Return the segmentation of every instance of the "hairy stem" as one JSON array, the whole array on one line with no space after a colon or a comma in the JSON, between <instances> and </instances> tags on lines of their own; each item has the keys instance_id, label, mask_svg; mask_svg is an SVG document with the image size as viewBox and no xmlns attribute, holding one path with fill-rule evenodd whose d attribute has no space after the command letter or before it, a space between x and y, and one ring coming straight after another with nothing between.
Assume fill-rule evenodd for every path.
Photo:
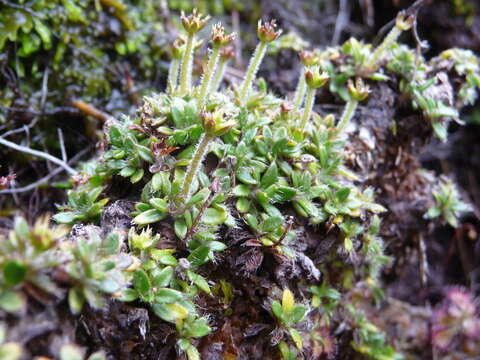
<instances>
[{"instance_id":1,"label":"hairy stem","mask_svg":"<svg viewBox=\"0 0 480 360\"><path fill-rule=\"evenodd\" d=\"M178 75L179 71L180 63L179 59L173 58L171 61L169 69L167 86L170 93L174 92L177 86L178 80Z\"/></svg>"},{"instance_id":2,"label":"hairy stem","mask_svg":"<svg viewBox=\"0 0 480 360\"><path fill-rule=\"evenodd\" d=\"M185 204L189 201L191 194L193 181L196 176L206 154L208 150L210 142L214 137L205 133L199 142L189 166L185 175L183 185L180 192L177 196L178 203L180 211L179 212L183 211Z\"/></svg>"},{"instance_id":3,"label":"hairy stem","mask_svg":"<svg viewBox=\"0 0 480 360\"><path fill-rule=\"evenodd\" d=\"M298 110L301 106L304 99L306 87L305 74L305 70L306 69L302 68L297 87L295 93L293 101L294 105L294 110Z\"/></svg>"},{"instance_id":4,"label":"hairy stem","mask_svg":"<svg viewBox=\"0 0 480 360\"><path fill-rule=\"evenodd\" d=\"M371 55L367 61L366 65L366 69L374 70L378 68L378 64L382 57L384 53L398 38L402 34L402 30L395 25L388 34L383 41L375 50Z\"/></svg>"},{"instance_id":5,"label":"hairy stem","mask_svg":"<svg viewBox=\"0 0 480 360\"><path fill-rule=\"evenodd\" d=\"M352 118L358 105L358 101L354 100L349 100L347 103L341 118L336 128L337 133L339 134L343 132Z\"/></svg>"},{"instance_id":6,"label":"hairy stem","mask_svg":"<svg viewBox=\"0 0 480 360\"><path fill-rule=\"evenodd\" d=\"M210 92L214 92L217 91L223 79L225 72L227 62L228 64L228 59L224 58L221 58L218 65L217 70L213 79L211 82L210 88Z\"/></svg>"},{"instance_id":7,"label":"hairy stem","mask_svg":"<svg viewBox=\"0 0 480 360\"><path fill-rule=\"evenodd\" d=\"M308 87L307 90L305 103L303 115L302 120L300 126L300 131L302 131L303 132L307 124L311 114L313 107L316 91L316 89L312 87Z\"/></svg>"},{"instance_id":8,"label":"hairy stem","mask_svg":"<svg viewBox=\"0 0 480 360\"><path fill-rule=\"evenodd\" d=\"M265 42L260 42L257 46L251 60L246 73L240 92L240 100L241 104L245 104L246 100L252 84L258 71L260 65L266 52L268 44Z\"/></svg>"},{"instance_id":9,"label":"hairy stem","mask_svg":"<svg viewBox=\"0 0 480 360\"><path fill-rule=\"evenodd\" d=\"M195 35L189 33L187 39L185 50L183 54L181 66L180 89L180 94L183 95L189 91L191 87L192 64L193 62L193 50Z\"/></svg>"},{"instance_id":10,"label":"hairy stem","mask_svg":"<svg viewBox=\"0 0 480 360\"><path fill-rule=\"evenodd\" d=\"M217 66L218 58L220 47L218 46L214 46L212 52L208 61L206 71L203 76L201 84L200 92L198 100L198 109L202 109L202 108L205 103L208 93L209 93L211 80Z\"/></svg>"}]
</instances>

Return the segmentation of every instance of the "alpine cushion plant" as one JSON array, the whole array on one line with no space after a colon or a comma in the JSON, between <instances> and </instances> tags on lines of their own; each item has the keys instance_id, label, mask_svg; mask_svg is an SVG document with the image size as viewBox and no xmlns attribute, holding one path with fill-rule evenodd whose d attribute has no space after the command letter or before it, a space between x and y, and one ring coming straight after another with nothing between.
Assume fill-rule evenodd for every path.
<instances>
[{"instance_id":1,"label":"alpine cushion plant","mask_svg":"<svg viewBox=\"0 0 480 360\"><path fill-rule=\"evenodd\" d=\"M304 319L306 311L305 306L300 304L296 304L292 292L288 289L284 289L282 296L282 302L273 301L271 306L272 312L278 321L285 329L289 333L291 338L299 350L303 349L302 337L298 331L298 330L293 327L295 324L300 322Z\"/></svg>"},{"instance_id":2,"label":"alpine cushion plant","mask_svg":"<svg viewBox=\"0 0 480 360\"><path fill-rule=\"evenodd\" d=\"M69 205L54 218L59 222L70 224L98 220L107 199L118 197L118 188L125 187L134 206L128 240L129 267L105 266L112 254L99 249L95 256L85 256L91 251L89 242L114 241L108 237L80 240L71 263L78 268L70 273L75 283L72 298L90 299L85 289L98 293L96 286L104 281L111 285L111 296L122 301L138 301L147 306L159 318L175 327L177 350L186 354L190 360L200 359L199 339L216 331L215 316L210 316L209 304L215 301L220 283L224 293L233 293L238 289L223 289L240 286L236 272L230 275L225 256L246 247L255 250L260 268L265 253L292 266L309 267L313 276L300 282L298 272L290 276L296 286L283 286L282 301L268 299L267 314L289 335L276 340L283 358L297 358L304 349L302 337L317 345L331 334L329 327L335 320L335 314L348 309L352 319L348 327L360 335L351 348L379 359L397 356L394 350L386 344L384 336L366 320L344 294L352 290L355 282L367 284L370 290L379 290L380 268L388 262L379 233L380 219L377 215L387 210L374 201L374 189L363 185L362 179L349 168L346 148L353 135L345 130L355 120L360 102L369 100L377 82L397 76L403 79L412 75L410 67L398 67L396 49L397 30L376 53L369 46L352 39L342 46L318 52L305 52L301 54L303 68L292 100L271 94L265 85L256 87L256 76L268 46L281 35L274 22L259 22L257 32L259 42L239 86L221 87L225 67L232 54L233 34L228 34L220 24L213 26L210 39L211 50L204 61L203 73L196 85L191 77L197 33L207 26L207 18L195 12L188 16L182 15L182 24L186 34L175 41L166 92L147 96L135 116L113 119L106 124L105 149L100 158L81 172L84 180L69 192ZM303 250L307 238L317 246L315 234L327 229L323 239L333 238L332 247L322 264L315 264ZM316 93L327 92L346 103L340 116L315 112ZM90 260L100 257L101 277L80 275L96 269ZM427 64L418 64L418 84L425 86ZM109 271L123 273L118 284L109 283ZM312 329L309 321L302 321L314 312L319 326ZM415 89L409 85L402 88L415 104ZM312 305L295 303L294 295L299 299L312 298ZM215 279L225 271L232 279ZM336 62L340 57L344 59L340 66ZM89 287L80 280L78 274L88 283Z\"/></svg>"},{"instance_id":3,"label":"alpine cushion plant","mask_svg":"<svg viewBox=\"0 0 480 360\"><path fill-rule=\"evenodd\" d=\"M449 179L442 179L436 186L433 191L433 197L436 203L431 207L429 209L425 215L426 218L433 219L441 216L451 227L458 227L459 223L459 218L465 213L472 211L473 209L471 205L462 201L458 190L455 184Z\"/></svg>"}]
</instances>

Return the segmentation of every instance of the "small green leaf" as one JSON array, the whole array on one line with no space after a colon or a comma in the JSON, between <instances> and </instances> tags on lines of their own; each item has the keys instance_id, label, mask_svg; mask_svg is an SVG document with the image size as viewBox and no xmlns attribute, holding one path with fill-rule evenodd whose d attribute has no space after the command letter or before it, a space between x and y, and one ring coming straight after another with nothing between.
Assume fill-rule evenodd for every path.
<instances>
[{"instance_id":1,"label":"small green leaf","mask_svg":"<svg viewBox=\"0 0 480 360\"><path fill-rule=\"evenodd\" d=\"M183 296L183 294L179 291L173 289L165 288L159 288L155 293L155 302L158 303L173 303L182 300Z\"/></svg>"},{"instance_id":2,"label":"small green leaf","mask_svg":"<svg viewBox=\"0 0 480 360\"><path fill-rule=\"evenodd\" d=\"M285 289L283 292L282 297L282 311L284 314L288 314L289 313L293 310L295 302L294 299L292 292L288 289Z\"/></svg>"},{"instance_id":3,"label":"small green leaf","mask_svg":"<svg viewBox=\"0 0 480 360\"><path fill-rule=\"evenodd\" d=\"M168 286L173 278L174 270L172 266L168 266L163 269L158 271L153 271L152 274L152 285L156 287L164 287Z\"/></svg>"},{"instance_id":4,"label":"small green leaf","mask_svg":"<svg viewBox=\"0 0 480 360\"><path fill-rule=\"evenodd\" d=\"M246 184L255 185L258 183L257 180L254 179L251 174L250 168L245 167L241 167L237 172L237 178L242 182Z\"/></svg>"},{"instance_id":5,"label":"small green leaf","mask_svg":"<svg viewBox=\"0 0 480 360\"><path fill-rule=\"evenodd\" d=\"M206 318L199 318L194 321L188 328L187 332L189 337L197 338L202 337L207 335L211 332L211 328L208 326L208 322Z\"/></svg>"},{"instance_id":6,"label":"small green leaf","mask_svg":"<svg viewBox=\"0 0 480 360\"><path fill-rule=\"evenodd\" d=\"M102 292L109 293L107 294L112 294L120 290L120 286L114 279L110 278L107 278L102 281L101 281L99 285Z\"/></svg>"},{"instance_id":7,"label":"small green leaf","mask_svg":"<svg viewBox=\"0 0 480 360\"><path fill-rule=\"evenodd\" d=\"M174 226L175 234L181 239L185 238L186 235L188 230L186 223L184 218L179 218L175 220Z\"/></svg>"},{"instance_id":8,"label":"small green leaf","mask_svg":"<svg viewBox=\"0 0 480 360\"><path fill-rule=\"evenodd\" d=\"M174 266L178 265L178 263L177 259L173 256L169 250L165 249L152 249L150 253L153 259L162 264L167 265Z\"/></svg>"},{"instance_id":9,"label":"small green leaf","mask_svg":"<svg viewBox=\"0 0 480 360\"><path fill-rule=\"evenodd\" d=\"M273 314L274 314L277 319L281 321L283 318L283 312L281 304L277 300L273 301L271 306Z\"/></svg>"},{"instance_id":10,"label":"small green leaf","mask_svg":"<svg viewBox=\"0 0 480 360\"><path fill-rule=\"evenodd\" d=\"M18 293L14 291L8 290L3 290L0 294L0 308L4 310L9 313L18 313L22 311L26 304L25 299Z\"/></svg>"},{"instance_id":11,"label":"small green leaf","mask_svg":"<svg viewBox=\"0 0 480 360\"><path fill-rule=\"evenodd\" d=\"M163 179L162 173L155 173L152 177L152 187L154 191L158 191L161 189L162 183L162 177Z\"/></svg>"},{"instance_id":12,"label":"small green leaf","mask_svg":"<svg viewBox=\"0 0 480 360\"><path fill-rule=\"evenodd\" d=\"M277 166L275 162L273 162L267 170L262 177L261 182L261 187L265 189L274 184L278 181L278 170Z\"/></svg>"},{"instance_id":13,"label":"small green leaf","mask_svg":"<svg viewBox=\"0 0 480 360\"><path fill-rule=\"evenodd\" d=\"M441 209L439 207L435 206L433 206L427 211L426 216L428 218L432 219L437 217L441 215Z\"/></svg>"},{"instance_id":14,"label":"small green leaf","mask_svg":"<svg viewBox=\"0 0 480 360\"><path fill-rule=\"evenodd\" d=\"M191 271L187 271L187 275L190 281L191 281L201 290L210 295L211 295L211 290L209 285L206 279L202 276L198 274Z\"/></svg>"},{"instance_id":15,"label":"small green leaf","mask_svg":"<svg viewBox=\"0 0 480 360\"><path fill-rule=\"evenodd\" d=\"M138 294L137 293L134 289L129 288L123 290L120 297L117 298L118 300L126 302L130 302L135 300L138 298Z\"/></svg>"},{"instance_id":16,"label":"small green leaf","mask_svg":"<svg viewBox=\"0 0 480 360\"><path fill-rule=\"evenodd\" d=\"M116 253L119 250L120 244L119 234L115 232L111 232L105 239L102 243L101 249L104 253L108 255L112 255Z\"/></svg>"},{"instance_id":17,"label":"small green leaf","mask_svg":"<svg viewBox=\"0 0 480 360\"><path fill-rule=\"evenodd\" d=\"M72 224L78 219L79 215L79 213L77 212L62 212L53 216L53 220L61 224Z\"/></svg>"},{"instance_id":18,"label":"small green leaf","mask_svg":"<svg viewBox=\"0 0 480 360\"><path fill-rule=\"evenodd\" d=\"M150 280L148 276L145 271L144 271L140 269L134 272L133 281L133 285L135 289L139 294L143 296L147 295L150 291L151 289L151 285Z\"/></svg>"},{"instance_id":19,"label":"small green leaf","mask_svg":"<svg viewBox=\"0 0 480 360\"><path fill-rule=\"evenodd\" d=\"M209 251L210 253L210 248L207 246L202 245L195 249L187 258L191 264L193 269L195 269L205 263L208 257Z\"/></svg>"},{"instance_id":20,"label":"small green leaf","mask_svg":"<svg viewBox=\"0 0 480 360\"><path fill-rule=\"evenodd\" d=\"M36 32L38 33L41 38L43 43L46 50L50 49L51 45L51 33L48 27L49 26L44 25L38 18L34 17L35 27Z\"/></svg>"},{"instance_id":21,"label":"small green leaf","mask_svg":"<svg viewBox=\"0 0 480 360\"><path fill-rule=\"evenodd\" d=\"M298 323L298 322L302 321L305 315L306 309L304 305L298 305L296 306L295 306L291 314L291 318L294 323Z\"/></svg>"},{"instance_id":22,"label":"small green leaf","mask_svg":"<svg viewBox=\"0 0 480 360\"><path fill-rule=\"evenodd\" d=\"M156 209L150 209L140 214L133 219L133 222L139 225L144 225L154 223L159 221L165 218L168 215L165 213L163 213Z\"/></svg>"},{"instance_id":23,"label":"small green leaf","mask_svg":"<svg viewBox=\"0 0 480 360\"><path fill-rule=\"evenodd\" d=\"M110 128L109 133L110 143L116 147L122 147L123 143L123 138L122 133L118 126L114 125L113 124Z\"/></svg>"},{"instance_id":24,"label":"small green leaf","mask_svg":"<svg viewBox=\"0 0 480 360\"><path fill-rule=\"evenodd\" d=\"M236 186L232 189L232 193L234 196L241 197L247 197L249 196L251 192L250 188L246 185L245 184L241 184Z\"/></svg>"},{"instance_id":25,"label":"small green leaf","mask_svg":"<svg viewBox=\"0 0 480 360\"><path fill-rule=\"evenodd\" d=\"M258 230L258 222L257 218L253 215L249 213L248 212L245 216L245 219L249 226L255 230Z\"/></svg>"},{"instance_id":26,"label":"small green leaf","mask_svg":"<svg viewBox=\"0 0 480 360\"><path fill-rule=\"evenodd\" d=\"M447 137L447 126L438 121L432 121L432 126L436 136L442 141L446 141Z\"/></svg>"},{"instance_id":27,"label":"small green leaf","mask_svg":"<svg viewBox=\"0 0 480 360\"><path fill-rule=\"evenodd\" d=\"M85 300L85 298L78 288L71 288L68 293L68 301L70 309L70 311L74 314L78 314L82 310Z\"/></svg>"},{"instance_id":28,"label":"small green leaf","mask_svg":"<svg viewBox=\"0 0 480 360\"><path fill-rule=\"evenodd\" d=\"M203 224L212 225L219 225L223 223L227 218L228 213L226 211L220 210L213 208L208 208L203 215L201 220Z\"/></svg>"},{"instance_id":29,"label":"small green leaf","mask_svg":"<svg viewBox=\"0 0 480 360\"><path fill-rule=\"evenodd\" d=\"M208 247L213 251L221 251L225 250L227 246L222 242L218 241L211 241L208 243Z\"/></svg>"},{"instance_id":30,"label":"small green leaf","mask_svg":"<svg viewBox=\"0 0 480 360\"><path fill-rule=\"evenodd\" d=\"M136 169L132 167L125 167L120 171L119 175L123 177L130 177L135 173Z\"/></svg>"},{"instance_id":31,"label":"small green leaf","mask_svg":"<svg viewBox=\"0 0 480 360\"><path fill-rule=\"evenodd\" d=\"M274 193L269 200L273 203L277 202L280 203L286 202L292 200L295 196L297 194L297 190L291 187L283 186L278 186L280 187L276 188Z\"/></svg>"},{"instance_id":32,"label":"small green leaf","mask_svg":"<svg viewBox=\"0 0 480 360\"><path fill-rule=\"evenodd\" d=\"M267 219L261 223L260 228L261 231L264 232L269 233L267 232L272 232L282 225L283 221L284 220L280 217L272 216Z\"/></svg>"},{"instance_id":33,"label":"small green leaf","mask_svg":"<svg viewBox=\"0 0 480 360\"><path fill-rule=\"evenodd\" d=\"M138 203L136 203L135 206L136 211L140 212L144 212L151 209L152 207L151 205L146 203L140 202Z\"/></svg>"},{"instance_id":34,"label":"small green leaf","mask_svg":"<svg viewBox=\"0 0 480 360\"><path fill-rule=\"evenodd\" d=\"M178 304L153 304L151 307L155 314L165 321L170 322L175 322L179 320L185 319L188 315L188 309Z\"/></svg>"},{"instance_id":35,"label":"small green leaf","mask_svg":"<svg viewBox=\"0 0 480 360\"><path fill-rule=\"evenodd\" d=\"M339 201L342 202L346 201L349 195L350 195L351 189L347 187L341 189L336 192L336 196Z\"/></svg>"},{"instance_id":36,"label":"small green leaf","mask_svg":"<svg viewBox=\"0 0 480 360\"><path fill-rule=\"evenodd\" d=\"M204 188L192 196L188 202L187 201L186 207L189 207L195 205L199 203L204 203L208 198L211 192L208 188Z\"/></svg>"},{"instance_id":37,"label":"small green leaf","mask_svg":"<svg viewBox=\"0 0 480 360\"><path fill-rule=\"evenodd\" d=\"M295 329L294 328L290 328L289 331L291 337L296 346L299 350L302 350L303 346L302 337L300 333Z\"/></svg>"},{"instance_id":38,"label":"small green leaf","mask_svg":"<svg viewBox=\"0 0 480 360\"><path fill-rule=\"evenodd\" d=\"M188 360L201 360L200 354L196 347L192 345L190 345L186 350L186 355L187 353Z\"/></svg>"},{"instance_id":39,"label":"small green leaf","mask_svg":"<svg viewBox=\"0 0 480 360\"><path fill-rule=\"evenodd\" d=\"M133 184L138 182L142 179L144 175L144 170L142 169L140 169L136 171L130 178L131 183Z\"/></svg>"},{"instance_id":40,"label":"small green leaf","mask_svg":"<svg viewBox=\"0 0 480 360\"><path fill-rule=\"evenodd\" d=\"M236 207L239 212L241 213L245 213L249 210L251 205L250 200L249 200L246 198L238 198L236 203Z\"/></svg>"},{"instance_id":41,"label":"small green leaf","mask_svg":"<svg viewBox=\"0 0 480 360\"><path fill-rule=\"evenodd\" d=\"M148 162L154 162L155 159L152 153L146 146L138 145L137 146L139 156L145 161Z\"/></svg>"},{"instance_id":42,"label":"small green leaf","mask_svg":"<svg viewBox=\"0 0 480 360\"><path fill-rule=\"evenodd\" d=\"M12 260L3 264L3 271L4 279L5 283L9 286L14 286L19 284L23 282L26 277L27 273L27 269L26 265L16 261Z\"/></svg>"},{"instance_id":43,"label":"small green leaf","mask_svg":"<svg viewBox=\"0 0 480 360\"><path fill-rule=\"evenodd\" d=\"M168 204L166 200L161 198L153 198L149 200L149 202L154 208L163 213L167 212L168 210Z\"/></svg>"}]
</instances>

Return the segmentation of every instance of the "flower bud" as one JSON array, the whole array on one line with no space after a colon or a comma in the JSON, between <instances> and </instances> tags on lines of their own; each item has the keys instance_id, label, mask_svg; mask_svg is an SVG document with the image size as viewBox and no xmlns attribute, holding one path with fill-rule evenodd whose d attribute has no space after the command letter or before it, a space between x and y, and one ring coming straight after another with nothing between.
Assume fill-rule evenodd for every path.
<instances>
[{"instance_id":1,"label":"flower bud","mask_svg":"<svg viewBox=\"0 0 480 360\"><path fill-rule=\"evenodd\" d=\"M180 39L176 39L170 47L172 56L175 59L181 59L183 52L183 41Z\"/></svg>"},{"instance_id":2,"label":"flower bud","mask_svg":"<svg viewBox=\"0 0 480 360\"><path fill-rule=\"evenodd\" d=\"M280 104L281 113L283 114L287 114L291 112L293 110L293 106L285 102Z\"/></svg>"},{"instance_id":3,"label":"flower bud","mask_svg":"<svg viewBox=\"0 0 480 360\"><path fill-rule=\"evenodd\" d=\"M277 39L280 35L282 31L281 30L275 31L277 27L275 19L268 22L268 21L263 24L261 20L258 21L257 31L257 35L261 42L265 43L269 43Z\"/></svg>"},{"instance_id":4,"label":"flower bud","mask_svg":"<svg viewBox=\"0 0 480 360\"><path fill-rule=\"evenodd\" d=\"M235 38L236 34L234 33L227 35L224 28L221 24L216 24L212 26L211 40L215 47L222 47L230 44Z\"/></svg>"},{"instance_id":5,"label":"flower bud","mask_svg":"<svg viewBox=\"0 0 480 360\"><path fill-rule=\"evenodd\" d=\"M301 50L299 54L300 60L305 67L311 67L315 65L318 65L318 59L317 54L313 53L315 52L305 50Z\"/></svg>"},{"instance_id":6,"label":"flower bud","mask_svg":"<svg viewBox=\"0 0 480 360\"><path fill-rule=\"evenodd\" d=\"M206 133L211 136L221 136L223 135L233 128L236 124L235 120L231 119L228 120L224 118L225 114L222 110L218 110L213 112L203 111L200 114L202 122L202 125Z\"/></svg>"},{"instance_id":7,"label":"flower bud","mask_svg":"<svg viewBox=\"0 0 480 360\"><path fill-rule=\"evenodd\" d=\"M357 78L355 84L355 86L351 79L349 79L348 84L348 90L350 97L354 100L359 101L359 102L364 100L367 98L370 91L368 85L364 84L363 80L361 78Z\"/></svg>"},{"instance_id":8,"label":"flower bud","mask_svg":"<svg viewBox=\"0 0 480 360\"><path fill-rule=\"evenodd\" d=\"M415 20L415 16L411 15L405 18L405 15L401 14L399 14L396 19L396 27L403 31L405 31L409 30L412 26Z\"/></svg>"},{"instance_id":9,"label":"flower bud","mask_svg":"<svg viewBox=\"0 0 480 360\"><path fill-rule=\"evenodd\" d=\"M235 56L235 51L233 46L225 46L227 47L223 47L220 51L220 55L221 59L226 60L230 60L234 58Z\"/></svg>"},{"instance_id":10,"label":"flower bud","mask_svg":"<svg viewBox=\"0 0 480 360\"><path fill-rule=\"evenodd\" d=\"M325 85L329 79L329 75L325 72L319 73L318 68L316 69L307 69L305 72L305 79L308 86L308 87L313 88L319 88Z\"/></svg>"},{"instance_id":11,"label":"flower bud","mask_svg":"<svg viewBox=\"0 0 480 360\"><path fill-rule=\"evenodd\" d=\"M333 114L329 114L324 117L323 121L328 128L330 128L334 126L335 122L335 116Z\"/></svg>"},{"instance_id":12,"label":"flower bud","mask_svg":"<svg viewBox=\"0 0 480 360\"><path fill-rule=\"evenodd\" d=\"M191 34L195 34L205 27L207 23L210 18L210 16L205 16L204 18L201 14L197 13L197 9L194 9L191 15L187 16L182 12L181 19L182 24L187 33Z\"/></svg>"}]
</instances>

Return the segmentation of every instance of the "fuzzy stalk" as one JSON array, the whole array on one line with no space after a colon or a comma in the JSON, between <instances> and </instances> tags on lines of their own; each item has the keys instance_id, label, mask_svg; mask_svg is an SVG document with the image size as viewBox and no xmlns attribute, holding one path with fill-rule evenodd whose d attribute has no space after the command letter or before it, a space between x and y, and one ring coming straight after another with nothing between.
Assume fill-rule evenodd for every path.
<instances>
[{"instance_id":1,"label":"fuzzy stalk","mask_svg":"<svg viewBox=\"0 0 480 360\"><path fill-rule=\"evenodd\" d=\"M171 61L168 74L168 81L167 83L169 92L172 93L174 92L177 86L178 82L178 77L180 65L180 59L173 58Z\"/></svg>"},{"instance_id":2,"label":"fuzzy stalk","mask_svg":"<svg viewBox=\"0 0 480 360\"><path fill-rule=\"evenodd\" d=\"M258 71L260 65L266 52L269 43L264 42L260 42L257 46L251 60L246 73L240 92L240 103L245 105L246 100L252 84Z\"/></svg>"},{"instance_id":3,"label":"fuzzy stalk","mask_svg":"<svg viewBox=\"0 0 480 360\"><path fill-rule=\"evenodd\" d=\"M195 36L194 34L189 33L187 39L186 47L183 54L181 65L180 86L180 94L183 95L187 93L191 88L192 65L193 61L193 51Z\"/></svg>"},{"instance_id":4,"label":"fuzzy stalk","mask_svg":"<svg viewBox=\"0 0 480 360\"><path fill-rule=\"evenodd\" d=\"M214 46L211 53L207 64L207 68L205 73L203 76L201 84L200 91L198 99L198 109L202 109L206 101L207 96L209 92L211 80L217 66L220 46Z\"/></svg>"},{"instance_id":5,"label":"fuzzy stalk","mask_svg":"<svg viewBox=\"0 0 480 360\"><path fill-rule=\"evenodd\" d=\"M315 96L316 94L316 88L310 87L307 88L305 103L302 120L300 126L300 131L303 132L307 124L311 114L313 108Z\"/></svg>"},{"instance_id":6,"label":"fuzzy stalk","mask_svg":"<svg viewBox=\"0 0 480 360\"><path fill-rule=\"evenodd\" d=\"M214 136L205 133L200 140L198 144L192 159L185 175L183 185L177 197L180 212L182 212L186 203L190 200L192 189L192 185L193 181L196 176L206 154L209 148L210 143Z\"/></svg>"},{"instance_id":7,"label":"fuzzy stalk","mask_svg":"<svg viewBox=\"0 0 480 360\"><path fill-rule=\"evenodd\" d=\"M306 87L305 72L305 68L302 67L302 68L298 83L295 93L293 101L294 105L294 110L296 110L300 109L304 99Z\"/></svg>"},{"instance_id":8,"label":"fuzzy stalk","mask_svg":"<svg viewBox=\"0 0 480 360\"><path fill-rule=\"evenodd\" d=\"M368 69L375 70L378 66L379 61L380 61L385 51L398 39L402 32L402 31L398 26L394 26L388 34L383 41L375 50L373 54L369 58L365 66L367 70Z\"/></svg>"},{"instance_id":9,"label":"fuzzy stalk","mask_svg":"<svg viewBox=\"0 0 480 360\"><path fill-rule=\"evenodd\" d=\"M218 89L223 79L228 61L228 59L226 58L221 58L218 64L217 70L213 79L211 82L210 87L210 92L216 92Z\"/></svg>"},{"instance_id":10,"label":"fuzzy stalk","mask_svg":"<svg viewBox=\"0 0 480 360\"><path fill-rule=\"evenodd\" d=\"M347 102L347 103L341 118L336 127L336 131L339 135L340 134L344 131L351 119L352 119L358 105L358 101L352 99Z\"/></svg>"}]
</instances>

